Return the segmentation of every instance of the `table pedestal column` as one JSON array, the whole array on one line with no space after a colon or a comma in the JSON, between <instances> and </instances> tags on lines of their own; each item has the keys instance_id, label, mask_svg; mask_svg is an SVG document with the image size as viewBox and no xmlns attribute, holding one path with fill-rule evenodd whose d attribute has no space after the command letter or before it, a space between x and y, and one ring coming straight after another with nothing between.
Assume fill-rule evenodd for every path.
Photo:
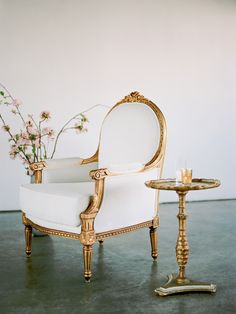
<instances>
[{"instance_id":1,"label":"table pedestal column","mask_svg":"<svg viewBox=\"0 0 236 314\"><path fill-rule=\"evenodd\" d=\"M200 291L212 292L216 292L216 285L202 282L194 281L186 277L185 268L187 264L189 252L189 247L187 238L186 233L186 221L187 217L186 212L186 204L185 200L187 191L176 191L179 197L179 212L177 216L179 221L179 229L177 241L176 246L176 257L179 268L179 272L178 275L174 274L170 274L168 277L168 282L162 287L156 289L155 292L162 296L183 292Z\"/></svg>"}]
</instances>

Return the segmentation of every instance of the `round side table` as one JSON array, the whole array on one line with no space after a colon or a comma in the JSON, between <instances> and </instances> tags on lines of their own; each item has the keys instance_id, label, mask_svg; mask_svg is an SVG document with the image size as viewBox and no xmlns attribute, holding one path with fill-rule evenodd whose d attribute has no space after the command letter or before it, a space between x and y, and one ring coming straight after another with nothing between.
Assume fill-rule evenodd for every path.
<instances>
[{"instance_id":1,"label":"round side table","mask_svg":"<svg viewBox=\"0 0 236 314\"><path fill-rule=\"evenodd\" d=\"M156 289L155 292L161 296L164 296L182 292L202 291L209 292L216 292L216 285L203 282L194 281L186 277L185 273L185 269L187 264L189 252L189 247L187 238L186 233L186 221L187 217L186 212L186 195L189 191L200 190L208 189L213 188L220 186L220 181L213 179L193 179L190 184L185 184L179 183L174 179L164 179L160 180L153 180L145 182L145 185L150 188L161 190L167 190L174 191L178 194L179 200L179 212L177 216L179 221L179 228L176 246L176 257L179 268L179 275L173 274L168 275L168 280L166 284L162 287Z\"/></svg>"}]
</instances>

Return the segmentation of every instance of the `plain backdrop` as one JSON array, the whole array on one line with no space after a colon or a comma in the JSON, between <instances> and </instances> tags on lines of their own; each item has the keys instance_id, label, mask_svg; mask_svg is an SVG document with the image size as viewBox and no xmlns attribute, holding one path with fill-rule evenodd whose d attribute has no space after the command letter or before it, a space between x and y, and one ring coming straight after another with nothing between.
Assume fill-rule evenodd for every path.
<instances>
[{"instance_id":1,"label":"plain backdrop","mask_svg":"<svg viewBox=\"0 0 236 314\"><path fill-rule=\"evenodd\" d=\"M58 130L63 123L73 115L97 104L111 106L130 92L136 90L156 103L161 109L167 119L168 135L166 156L163 177L175 177L176 170L186 165L193 169L194 177L219 178L223 184L218 189L189 193L189 200L236 198L235 180L236 174L236 42L236 1L232 0L106 0L0 0L0 82L6 86L15 97L23 101L22 110L24 114L33 113L35 117L43 110L50 110L53 119L49 124ZM19 209L18 196L19 185L29 181L20 162L10 160L8 155L9 147L6 134L0 132L0 210L10 210ZM89 116L88 134L77 135L72 132L63 135L59 143L56 157L89 156L96 148L97 135L102 120L108 108L98 107ZM160 201L177 201L177 196L172 192L162 192ZM18 130L21 126L14 117L9 117L10 123Z\"/></svg>"}]
</instances>

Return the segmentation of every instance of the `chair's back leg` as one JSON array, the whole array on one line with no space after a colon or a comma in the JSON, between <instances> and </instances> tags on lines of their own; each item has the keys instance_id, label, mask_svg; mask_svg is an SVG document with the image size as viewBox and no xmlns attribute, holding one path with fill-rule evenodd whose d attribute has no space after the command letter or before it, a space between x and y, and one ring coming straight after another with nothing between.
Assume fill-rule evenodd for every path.
<instances>
[{"instance_id":1,"label":"chair's back leg","mask_svg":"<svg viewBox=\"0 0 236 314\"><path fill-rule=\"evenodd\" d=\"M157 228L152 226L150 228L150 234L151 250L151 255L155 261L156 258L157 260L158 255L158 251L157 247L158 241Z\"/></svg>"},{"instance_id":2,"label":"chair's back leg","mask_svg":"<svg viewBox=\"0 0 236 314\"><path fill-rule=\"evenodd\" d=\"M25 250L27 257L30 257L32 249L32 227L29 225L25 225L25 241L26 247L25 245Z\"/></svg>"}]
</instances>

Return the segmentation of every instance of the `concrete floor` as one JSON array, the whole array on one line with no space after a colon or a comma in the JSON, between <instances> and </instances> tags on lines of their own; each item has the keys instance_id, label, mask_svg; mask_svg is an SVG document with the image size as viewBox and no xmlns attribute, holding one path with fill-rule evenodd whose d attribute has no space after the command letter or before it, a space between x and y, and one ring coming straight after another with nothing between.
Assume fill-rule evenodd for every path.
<instances>
[{"instance_id":1,"label":"concrete floor","mask_svg":"<svg viewBox=\"0 0 236 314\"><path fill-rule=\"evenodd\" d=\"M186 273L194 279L208 281L217 284L217 290L216 294L202 293L191 293L160 297L154 293L154 289L166 282L166 274L177 271L177 266L175 258L175 246L177 231L177 204L161 204L161 225L159 229L159 255L158 262L153 262L150 256L149 237L148 230L144 229L130 234L108 239L102 246L94 245L93 268L93 277L91 283L84 283L82 276L83 272L82 247L78 241L52 237L43 237L33 238L33 253L31 258L27 259L24 253L24 239L20 213L0 213L0 314L23 313L58 313L79 313L83 314L96 313L157 313L161 314L214 313L236 313L236 252L235 248L236 232L236 200L222 201L196 202L187 204L188 218L188 237L190 248L190 255Z\"/></svg>"}]
</instances>

